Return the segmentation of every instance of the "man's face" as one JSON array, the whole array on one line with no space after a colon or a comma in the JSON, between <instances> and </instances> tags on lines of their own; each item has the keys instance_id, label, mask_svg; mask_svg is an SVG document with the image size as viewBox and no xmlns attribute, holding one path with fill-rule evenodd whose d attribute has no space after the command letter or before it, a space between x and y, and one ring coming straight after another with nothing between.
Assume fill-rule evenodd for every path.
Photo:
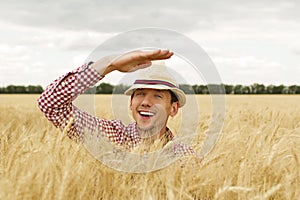
<instances>
[{"instance_id":1,"label":"man's face","mask_svg":"<svg viewBox=\"0 0 300 200\"><path fill-rule=\"evenodd\" d=\"M151 134L158 134L165 131L166 124L169 116L174 116L178 111L179 106L178 102L171 103L171 93L167 90L143 89L137 89L134 93L130 103L130 109L132 110L132 114L134 119L137 123L139 130L143 131L147 131Z\"/></svg>"}]
</instances>

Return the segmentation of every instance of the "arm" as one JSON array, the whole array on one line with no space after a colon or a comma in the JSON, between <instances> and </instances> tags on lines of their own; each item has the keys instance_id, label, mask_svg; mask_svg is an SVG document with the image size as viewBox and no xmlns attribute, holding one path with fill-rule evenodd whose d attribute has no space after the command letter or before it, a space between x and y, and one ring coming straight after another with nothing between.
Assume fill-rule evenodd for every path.
<instances>
[{"instance_id":1,"label":"arm","mask_svg":"<svg viewBox=\"0 0 300 200\"><path fill-rule=\"evenodd\" d=\"M81 134L76 125L79 122L85 119L89 122L93 120L86 117L89 117L87 113L81 111L72 104L72 102L78 95L82 93L88 88L96 83L103 78L96 70L87 65L83 65L83 66L76 69L57 79L47 87L45 91L41 95L38 100L38 106L48 119L51 122L58 128L64 130L70 119L74 119L74 124L70 125L67 133L69 137L76 140L80 138Z\"/></svg>"},{"instance_id":2,"label":"arm","mask_svg":"<svg viewBox=\"0 0 300 200\"><path fill-rule=\"evenodd\" d=\"M132 51L124 54L120 56L109 56L102 59L93 64L92 67L96 69L103 76L115 70L117 70L121 72L132 72L137 70L140 69L148 67L151 65L151 61L156 60L168 59L169 58L174 54L168 50L155 50L153 51Z\"/></svg>"},{"instance_id":3,"label":"arm","mask_svg":"<svg viewBox=\"0 0 300 200\"><path fill-rule=\"evenodd\" d=\"M95 84L107 74L115 70L123 72L128 72L133 71L150 66L152 60L157 60L170 58L173 54L173 53L167 50L157 50L153 51L134 51L118 56L110 56L102 58L90 66L85 65L61 77L50 84L38 99L38 104L41 110L49 120L57 127L63 130L72 117L75 121L71 125L69 131L67 132L69 137L73 139L81 139L83 132L83 127L87 127L92 131L99 123L95 117L91 116L75 107L72 102L76 97L87 89Z\"/></svg>"}]
</instances>

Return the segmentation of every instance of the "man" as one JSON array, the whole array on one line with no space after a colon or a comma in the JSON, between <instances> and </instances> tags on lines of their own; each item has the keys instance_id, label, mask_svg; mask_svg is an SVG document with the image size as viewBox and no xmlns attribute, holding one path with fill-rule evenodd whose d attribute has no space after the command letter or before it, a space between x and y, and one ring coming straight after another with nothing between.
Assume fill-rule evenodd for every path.
<instances>
[{"instance_id":1,"label":"man","mask_svg":"<svg viewBox=\"0 0 300 200\"><path fill-rule=\"evenodd\" d=\"M175 80L169 75L164 67L158 65L150 67L153 61L167 59L174 54L168 50L156 50L152 51L133 51L122 55L118 57L114 56L104 57L96 62L85 65L61 77L50 84L38 99L38 104L41 110L50 121L57 127L66 130L67 134L70 138L81 142L87 129L91 132L98 132L103 136L107 137L111 143L124 147L132 151L139 150L139 146L143 146L142 151L149 150L152 145L159 143L160 148L164 146L174 138L173 134L166 125L169 117L175 116L180 108L185 104L185 94L179 89ZM131 87L124 93L131 96L130 107L135 122L126 126L119 120L111 120L101 119L90 115L74 106L72 102L77 96L106 76L107 74L117 70L121 72L129 72L148 67L149 70L143 76L138 78ZM176 144L173 149L174 155L182 156L187 155L196 155L192 148L183 144Z\"/></svg>"}]
</instances>

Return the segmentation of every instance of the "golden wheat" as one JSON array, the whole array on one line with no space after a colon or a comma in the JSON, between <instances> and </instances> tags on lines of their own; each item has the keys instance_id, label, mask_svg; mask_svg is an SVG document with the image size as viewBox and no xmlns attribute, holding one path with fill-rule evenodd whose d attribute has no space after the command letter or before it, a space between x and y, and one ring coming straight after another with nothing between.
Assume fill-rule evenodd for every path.
<instances>
[{"instance_id":1,"label":"golden wheat","mask_svg":"<svg viewBox=\"0 0 300 200\"><path fill-rule=\"evenodd\" d=\"M98 161L81 145L70 140L45 119L36 106L36 95L0 95L1 108L0 121L0 199L295 199L299 198L300 194L300 96L227 96L226 103L226 115L221 136L212 151L202 160L201 164L197 163L195 159L188 157L180 160L161 170L149 173L139 174L122 173L109 168ZM202 104L202 114L198 126L199 135L195 143L195 149L199 150L210 123L210 115L211 109L209 96L197 96L198 101ZM110 119L113 115L109 110L110 96L97 96L96 103L101 101L106 103L106 109L101 108L96 104L97 114Z\"/></svg>"}]
</instances>

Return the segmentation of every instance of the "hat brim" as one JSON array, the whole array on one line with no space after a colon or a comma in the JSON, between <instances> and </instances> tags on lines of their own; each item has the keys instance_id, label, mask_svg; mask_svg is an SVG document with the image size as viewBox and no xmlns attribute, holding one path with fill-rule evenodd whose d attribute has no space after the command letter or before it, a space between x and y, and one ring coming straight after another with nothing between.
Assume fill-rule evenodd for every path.
<instances>
[{"instance_id":1,"label":"hat brim","mask_svg":"<svg viewBox=\"0 0 300 200\"><path fill-rule=\"evenodd\" d=\"M128 89L123 93L126 95L131 96L137 88L138 89L148 89L165 90L169 90L171 91L177 96L179 104L179 107L181 107L185 105L186 101L185 93L181 90L178 88L171 88L167 86L163 85L152 85L138 84L134 84Z\"/></svg>"}]
</instances>

